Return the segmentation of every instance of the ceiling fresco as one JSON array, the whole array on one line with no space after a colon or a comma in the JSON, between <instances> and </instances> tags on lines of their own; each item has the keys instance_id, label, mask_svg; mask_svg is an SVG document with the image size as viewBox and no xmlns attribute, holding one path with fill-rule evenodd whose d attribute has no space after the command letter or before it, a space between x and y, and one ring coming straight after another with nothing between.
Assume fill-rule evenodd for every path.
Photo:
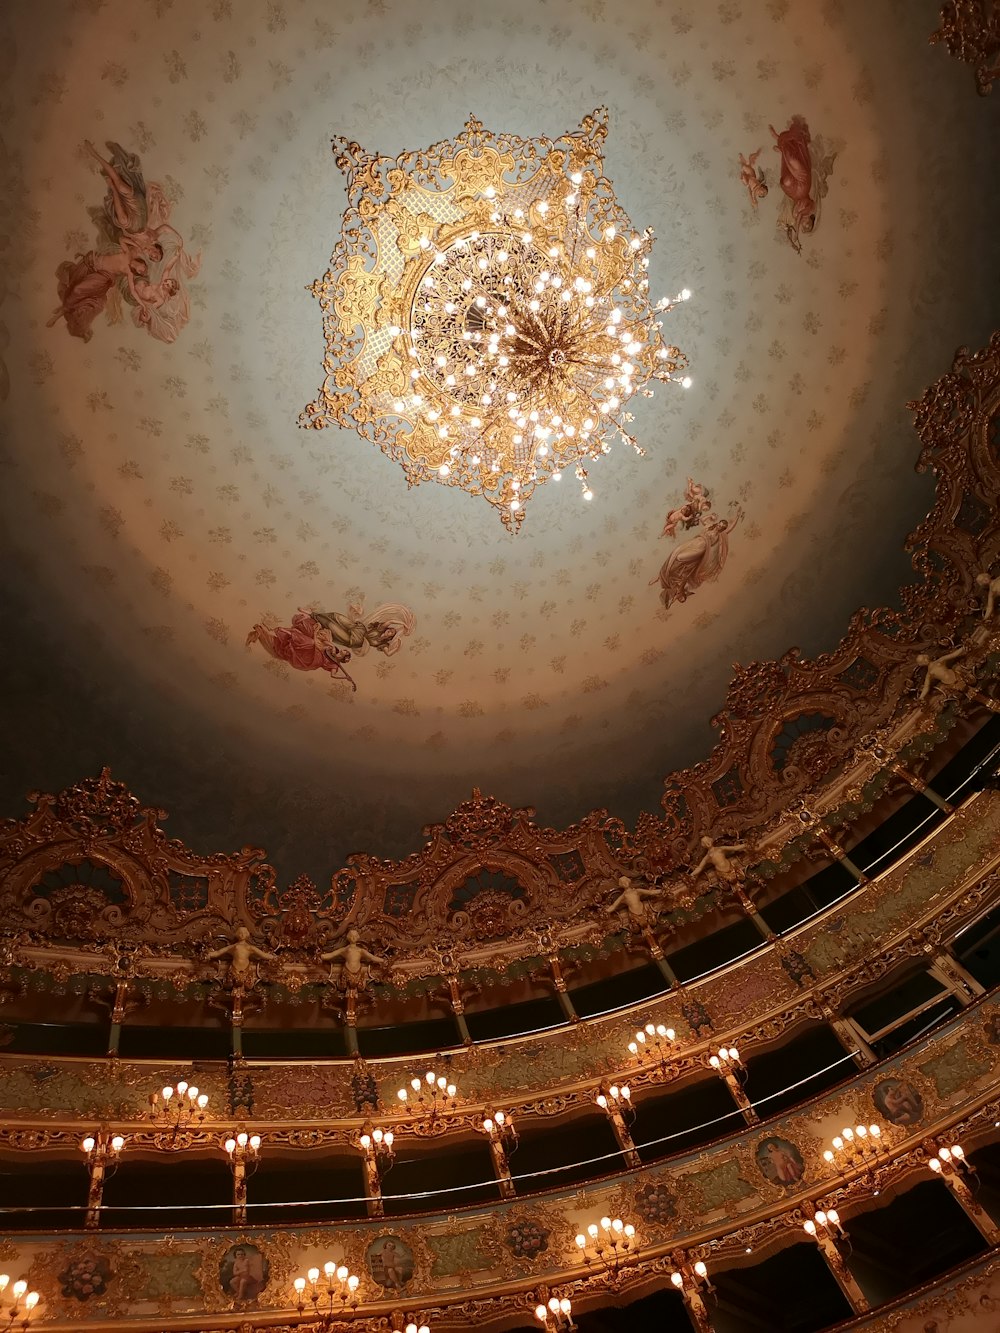
<instances>
[{"instance_id":1,"label":"ceiling fresco","mask_svg":"<svg viewBox=\"0 0 1000 1333\"><path fill-rule=\"evenodd\" d=\"M762 0L616 6L603 0L331 4L326 0L51 0L44 8L17 0L0 15L4 286L0 293L5 701L2 813L17 814L28 788L57 790L106 764L145 800L171 809L171 832L206 850L261 844L285 874L331 870L351 851L403 854L476 785L559 824L601 805L628 819L657 804L664 774L707 753L733 663L834 646L857 606L891 602L909 572L901 544L932 498L905 404L946 369L958 344L982 345L995 321L995 286L983 274L995 227L997 107L972 96L961 70L926 42L938 16L934 3ZM604 167L625 210L657 233L649 270L653 296L692 289L663 330L690 358L691 389L665 385L634 407L644 458L621 446L592 466L590 504L572 479L540 487L516 536L460 491L428 483L408 490L402 471L356 433L296 426L322 371L324 331L309 285L327 268L348 196L329 144L336 134L389 154L457 135L470 113L499 131L555 137L600 105L610 112Z\"/></svg>"}]
</instances>

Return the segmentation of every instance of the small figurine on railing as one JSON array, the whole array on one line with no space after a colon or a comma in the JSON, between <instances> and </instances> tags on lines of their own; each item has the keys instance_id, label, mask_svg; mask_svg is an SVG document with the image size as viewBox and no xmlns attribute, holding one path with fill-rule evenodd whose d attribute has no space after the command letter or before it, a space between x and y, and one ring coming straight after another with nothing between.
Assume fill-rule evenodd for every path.
<instances>
[{"instance_id":1,"label":"small figurine on railing","mask_svg":"<svg viewBox=\"0 0 1000 1333\"><path fill-rule=\"evenodd\" d=\"M730 858L731 854L750 850L749 844L741 842L724 845L716 844L710 836L706 835L701 838L701 845L707 850L698 865L692 872L692 878L697 879L710 864L720 882L731 885L742 876L740 869Z\"/></svg>"},{"instance_id":2,"label":"small figurine on railing","mask_svg":"<svg viewBox=\"0 0 1000 1333\"><path fill-rule=\"evenodd\" d=\"M972 678L950 664L965 657L969 651L969 647L961 647L934 659L926 653L919 653L915 660L917 665L925 669L925 675L919 698L922 702L927 699L935 684L947 693L963 694L993 712L1000 712L1000 702L987 696L977 689Z\"/></svg>"},{"instance_id":3,"label":"small figurine on railing","mask_svg":"<svg viewBox=\"0 0 1000 1333\"><path fill-rule=\"evenodd\" d=\"M250 943L250 932L246 926L242 925L236 928L235 937L231 943L211 952L206 955L207 960L212 961L229 956L228 979L233 986L245 987L250 976L252 960L276 961L276 955L267 952Z\"/></svg>"},{"instance_id":4,"label":"small figurine on railing","mask_svg":"<svg viewBox=\"0 0 1000 1333\"><path fill-rule=\"evenodd\" d=\"M975 581L978 586L983 587L987 590L982 620L987 621L992 620L995 610L997 598L1000 597L1000 576L993 577L987 572L981 572L976 575Z\"/></svg>"},{"instance_id":5,"label":"small figurine on railing","mask_svg":"<svg viewBox=\"0 0 1000 1333\"><path fill-rule=\"evenodd\" d=\"M621 891L615 899L607 906L606 911L610 914L620 910L623 906L631 919L638 923L645 924L650 921L650 915L643 900L663 898L664 894L662 890L642 888L636 886L628 876L621 876L618 880L618 886Z\"/></svg>"},{"instance_id":6,"label":"small figurine on railing","mask_svg":"<svg viewBox=\"0 0 1000 1333\"><path fill-rule=\"evenodd\" d=\"M371 952L359 943L360 938L358 930L352 927L347 932L345 945L321 955L322 962L333 962L342 959L338 980L342 990L361 990L367 985L369 965L385 966L388 960Z\"/></svg>"}]
</instances>

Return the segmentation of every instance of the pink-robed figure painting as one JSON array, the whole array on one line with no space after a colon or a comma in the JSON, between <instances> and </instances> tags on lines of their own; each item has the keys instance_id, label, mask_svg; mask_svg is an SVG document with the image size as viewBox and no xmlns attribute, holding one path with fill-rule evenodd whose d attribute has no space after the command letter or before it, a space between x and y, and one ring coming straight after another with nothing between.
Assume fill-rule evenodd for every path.
<instances>
[{"instance_id":1,"label":"pink-robed figure painting","mask_svg":"<svg viewBox=\"0 0 1000 1333\"><path fill-rule=\"evenodd\" d=\"M769 126L775 141L774 148L781 156L779 183L784 196L778 222L795 251L801 254L801 237L814 231L819 219L821 199L827 194L827 182L836 154L825 150L820 139L813 140L805 117L795 115L781 133Z\"/></svg>"},{"instance_id":2,"label":"pink-robed figure painting","mask_svg":"<svg viewBox=\"0 0 1000 1333\"><path fill-rule=\"evenodd\" d=\"M354 656L364 656L371 648L389 656L399 651L403 637L411 634L415 626L414 612L401 604L391 603L380 605L369 615L365 615L362 603L351 603L346 613L299 609L292 618L291 627L269 627L259 623L252 626L246 641L248 647L257 642L274 658L302 671L324 670L331 678L346 680L355 691L357 684L345 668Z\"/></svg>"},{"instance_id":3,"label":"pink-robed figure painting","mask_svg":"<svg viewBox=\"0 0 1000 1333\"><path fill-rule=\"evenodd\" d=\"M124 305L131 307L133 322L161 342L173 342L190 317L190 304L185 280L197 275L201 257L187 255L181 235L169 223L171 205L160 183L144 180L139 157L108 141L109 158L102 157L88 140L84 146L97 165L107 186L103 204L89 210L98 232L95 248L60 263L56 271L58 304L48 322L50 327L63 319L70 335L89 342L94 322L103 311L109 323L120 323Z\"/></svg>"},{"instance_id":4,"label":"pink-robed figure painting","mask_svg":"<svg viewBox=\"0 0 1000 1333\"><path fill-rule=\"evenodd\" d=\"M743 515L738 507L734 517L722 518L710 510L700 516L700 533L676 545L664 562L657 576L650 580L650 586L660 583L660 594L665 610L676 602L682 603L704 584L718 578L728 558L729 536Z\"/></svg>"}]
</instances>

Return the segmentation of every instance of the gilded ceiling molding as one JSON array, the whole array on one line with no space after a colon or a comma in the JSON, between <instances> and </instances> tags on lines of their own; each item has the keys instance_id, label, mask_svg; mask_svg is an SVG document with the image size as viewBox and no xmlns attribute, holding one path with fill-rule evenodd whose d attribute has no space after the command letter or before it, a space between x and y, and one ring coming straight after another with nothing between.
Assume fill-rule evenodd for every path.
<instances>
[{"instance_id":1,"label":"gilded ceiling molding","mask_svg":"<svg viewBox=\"0 0 1000 1333\"><path fill-rule=\"evenodd\" d=\"M749 1050L808 1020L826 1021L854 992L910 959L934 956L965 923L987 908L1000 891L1000 797L986 790L977 794L889 871L771 947L663 997L601 1018L516 1040L456 1049L449 1057L450 1076L462 1086L463 1112L440 1117L434 1132L457 1129L498 1096L517 1114L554 1115L591 1100L598 1081L626 1077L637 1088L664 1078L654 1059L633 1058L627 1050L637 1028L649 1022L674 1028L678 1035L677 1053L671 1053L671 1080L699 1071L710 1048L724 1040ZM9 1003L28 993L36 1010L47 990L56 998L81 977L92 1000L108 1008L118 1000L134 1006L153 994L212 1003L222 995L217 967L187 953L190 930L184 914L160 917L158 929L168 941L158 946L148 932L151 912L138 910L139 929L131 931L127 881L122 880L124 902L116 903L118 937L110 948L69 946L37 929L7 938L9 964L0 974L0 997ZM237 1085L218 1075L198 1076L211 1096L209 1117L239 1109L232 1097L251 1096L256 1114L293 1122L343 1120L337 1134L346 1135L369 1110L389 1108L400 1116L395 1089L425 1071L419 1060L406 1057L365 1062L356 1080L349 1061L311 1063L308 1070L247 1066ZM41 1104L58 1118L63 1077L78 1091L91 1087L93 1116L116 1115L137 1096L144 1102L149 1067L115 1060L114 1066L57 1060L42 1062L61 1074L33 1092L28 1071L34 1062L0 1056L0 1113L13 1120L34 1119ZM262 1006L289 1002L320 1004L333 987L315 958L300 952L300 960L262 963L263 978L253 991ZM20 896L8 894L1 906L6 920L39 921L44 899L32 887ZM89 842L91 857L119 867L111 852L117 832ZM109 964L123 942L134 945L118 972ZM157 1077L169 1083L179 1076L178 1067L162 1066ZM247 916L259 936L261 920ZM168 942L175 926L180 943Z\"/></svg>"},{"instance_id":2,"label":"gilded ceiling molding","mask_svg":"<svg viewBox=\"0 0 1000 1333\"><path fill-rule=\"evenodd\" d=\"M946 0L940 11L940 26L929 38L930 44L943 44L952 56L972 66L978 94L985 96L991 92L993 81L1000 76L1000 11L993 0Z\"/></svg>"},{"instance_id":3,"label":"gilded ceiling molding","mask_svg":"<svg viewBox=\"0 0 1000 1333\"><path fill-rule=\"evenodd\" d=\"M234 889L250 919L281 917L281 937L269 937L270 944L322 945L349 922L364 931L374 914L407 921L407 937L430 954L449 955L474 923L493 924L493 937L537 938L544 954L543 930L566 928L576 913L591 944L609 935L594 924L594 910L621 873L654 879L666 892L670 909L688 910L703 888L684 872L701 858L701 838L739 838L752 844L747 860L765 876L777 862L802 854L803 822L797 803L804 801L818 821L836 821L839 808L865 802L866 788L946 726L956 710L988 706L994 624L981 613L988 594L976 582L1000 557L1000 467L989 444L988 427L1000 404L1000 334L974 355L960 348L952 369L911 405L922 448L917 470L933 470L937 486L934 507L906 542L920 580L901 589L902 610L859 610L839 647L811 662L792 649L777 660L738 668L723 708L713 720L720 738L708 760L666 778L662 817L641 816L634 830L598 810L564 831L540 830L522 813L478 792L443 823L427 828L428 847L398 862L358 853L321 889L304 875L282 890L260 850L199 858L158 830L158 817L105 773L56 796L36 796L34 815L0 825L0 839L15 849L25 837L35 845L34 869L41 875L61 863L57 843L120 836L143 888L150 930L165 926L173 893L186 909L186 938L202 937L210 924L223 933L235 928L231 894ZM917 656L963 643L965 693L936 689L922 698ZM98 935L119 925L114 909L103 903L93 926L81 901L71 922L69 903L39 903L39 925L63 913L66 934ZM24 883L33 871L30 856L6 853L4 879ZM456 891L446 911L424 911L432 883L439 896L450 883ZM477 871L499 879L494 884L468 885Z\"/></svg>"}]
</instances>

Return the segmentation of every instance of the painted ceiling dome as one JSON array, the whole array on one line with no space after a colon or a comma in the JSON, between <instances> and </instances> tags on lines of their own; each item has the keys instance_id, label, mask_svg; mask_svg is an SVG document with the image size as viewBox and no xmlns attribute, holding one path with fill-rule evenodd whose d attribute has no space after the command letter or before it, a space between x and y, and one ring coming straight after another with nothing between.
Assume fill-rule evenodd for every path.
<instances>
[{"instance_id":1,"label":"painted ceiling dome","mask_svg":"<svg viewBox=\"0 0 1000 1333\"><path fill-rule=\"evenodd\" d=\"M5 659L9 675L2 804L12 814L29 788L55 790L102 766L172 814L171 832L206 850L262 844L283 874L329 872L354 850L401 855L476 786L558 825L603 805L628 820L657 807L665 774L705 755L734 663L832 648L857 606L892 602L909 573L902 540L931 502L905 403L945 370L957 345L986 342L992 297L981 263L995 238L996 178L985 166L997 109L972 97L960 72L926 44L932 15L911 4L723 0L715 5L508 0L499 6L208 0L52 4L46 43L29 4L1 16L5 268L2 338ZM326 269L348 199L329 144L338 135L388 157L457 135L470 113L496 132L557 139L599 105L610 113L603 166L627 215L657 233L649 269L652 294L693 291L664 328L689 357L693 387L636 399L634 430L647 456L619 447L591 467L592 504L569 479L539 487L517 535L459 489L427 484L408 490L402 470L352 430L302 431L296 423L322 372L324 328L309 286Z\"/></svg>"}]
</instances>

